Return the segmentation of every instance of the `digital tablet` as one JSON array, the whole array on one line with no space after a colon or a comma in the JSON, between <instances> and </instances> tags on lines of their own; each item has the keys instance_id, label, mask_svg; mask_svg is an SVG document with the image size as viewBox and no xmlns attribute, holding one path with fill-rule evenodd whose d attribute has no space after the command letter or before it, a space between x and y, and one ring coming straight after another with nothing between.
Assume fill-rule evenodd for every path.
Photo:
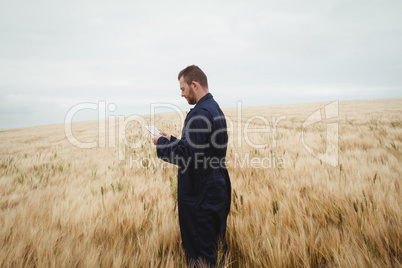
<instances>
[{"instance_id":1,"label":"digital tablet","mask_svg":"<svg viewBox=\"0 0 402 268\"><path fill-rule=\"evenodd\" d=\"M158 129L153 126L145 126L149 132L150 131L152 134L157 135L161 135L161 134Z\"/></svg>"}]
</instances>

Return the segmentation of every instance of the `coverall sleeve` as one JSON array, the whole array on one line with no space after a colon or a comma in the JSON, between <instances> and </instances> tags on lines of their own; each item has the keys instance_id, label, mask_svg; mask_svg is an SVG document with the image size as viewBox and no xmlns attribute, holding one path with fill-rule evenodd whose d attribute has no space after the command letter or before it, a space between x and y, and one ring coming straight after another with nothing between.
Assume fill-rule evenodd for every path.
<instances>
[{"instance_id":1,"label":"coverall sleeve","mask_svg":"<svg viewBox=\"0 0 402 268\"><path fill-rule=\"evenodd\" d=\"M167 162L177 165L186 163L190 160L194 160L197 153L197 157L202 157L205 151L211 146L209 143L212 130L212 120L210 114L206 111L201 110L201 112L196 115L192 115L187 122L186 126L184 127L181 139L175 139L170 141L164 137L160 137L157 142L156 148L158 157Z\"/></svg>"}]
</instances>

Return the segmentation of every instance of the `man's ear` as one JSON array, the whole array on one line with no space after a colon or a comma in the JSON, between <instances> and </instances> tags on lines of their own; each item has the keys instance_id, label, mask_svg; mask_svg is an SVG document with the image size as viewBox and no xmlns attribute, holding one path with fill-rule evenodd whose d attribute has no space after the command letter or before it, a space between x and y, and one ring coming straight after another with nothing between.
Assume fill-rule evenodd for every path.
<instances>
[{"instance_id":1,"label":"man's ear","mask_svg":"<svg viewBox=\"0 0 402 268\"><path fill-rule=\"evenodd\" d=\"M192 81L191 85L192 85L194 90L198 90L199 86L199 85L196 81Z\"/></svg>"}]
</instances>

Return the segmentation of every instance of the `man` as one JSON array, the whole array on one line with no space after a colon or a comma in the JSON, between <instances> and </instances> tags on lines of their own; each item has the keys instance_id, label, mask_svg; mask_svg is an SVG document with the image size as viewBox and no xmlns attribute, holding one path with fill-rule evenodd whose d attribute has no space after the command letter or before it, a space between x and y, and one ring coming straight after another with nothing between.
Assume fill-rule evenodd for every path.
<instances>
[{"instance_id":1,"label":"man","mask_svg":"<svg viewBox=\"0 0 402 268\"><path fill-rule=\"evenodd\" d=\"M184 123L181 139L163 132L159 135L152 135L152 140L156 147L158 157L170 163L178 165L178 203L179 221L183 247L188 259L193 262L202 259L212 266L216 263L218 243L221 242L225 253L227 249L225 236L227 217L230 209L231 195L231 185L229 175L225 165L225 161L228 139L226 121L223 113L217 103L209 92L206 74L199 67L192 65L184 69L179 73L178 78L180 84L181 96L185 98L190 105L197 104L188 113Z\"/></svg>"}]
</instances>

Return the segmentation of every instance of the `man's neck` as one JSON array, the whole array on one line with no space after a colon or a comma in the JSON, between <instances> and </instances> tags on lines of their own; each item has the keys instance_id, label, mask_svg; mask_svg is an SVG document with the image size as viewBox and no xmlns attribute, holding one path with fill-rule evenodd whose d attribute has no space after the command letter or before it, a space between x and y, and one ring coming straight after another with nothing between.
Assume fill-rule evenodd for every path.
<instances>
[{"instance_id":1,"label":"man's neck","mask_svg":"<svg viewBox=\"0 0 402 268\"><path fill-rule=\"evenodd\" d=\"M210 92L209 91L208 89L206 90L204 90L201 92L200 93L197 97L196 104L198 103L200 99L201 99Z\"/></svg>"}]
</instances>

